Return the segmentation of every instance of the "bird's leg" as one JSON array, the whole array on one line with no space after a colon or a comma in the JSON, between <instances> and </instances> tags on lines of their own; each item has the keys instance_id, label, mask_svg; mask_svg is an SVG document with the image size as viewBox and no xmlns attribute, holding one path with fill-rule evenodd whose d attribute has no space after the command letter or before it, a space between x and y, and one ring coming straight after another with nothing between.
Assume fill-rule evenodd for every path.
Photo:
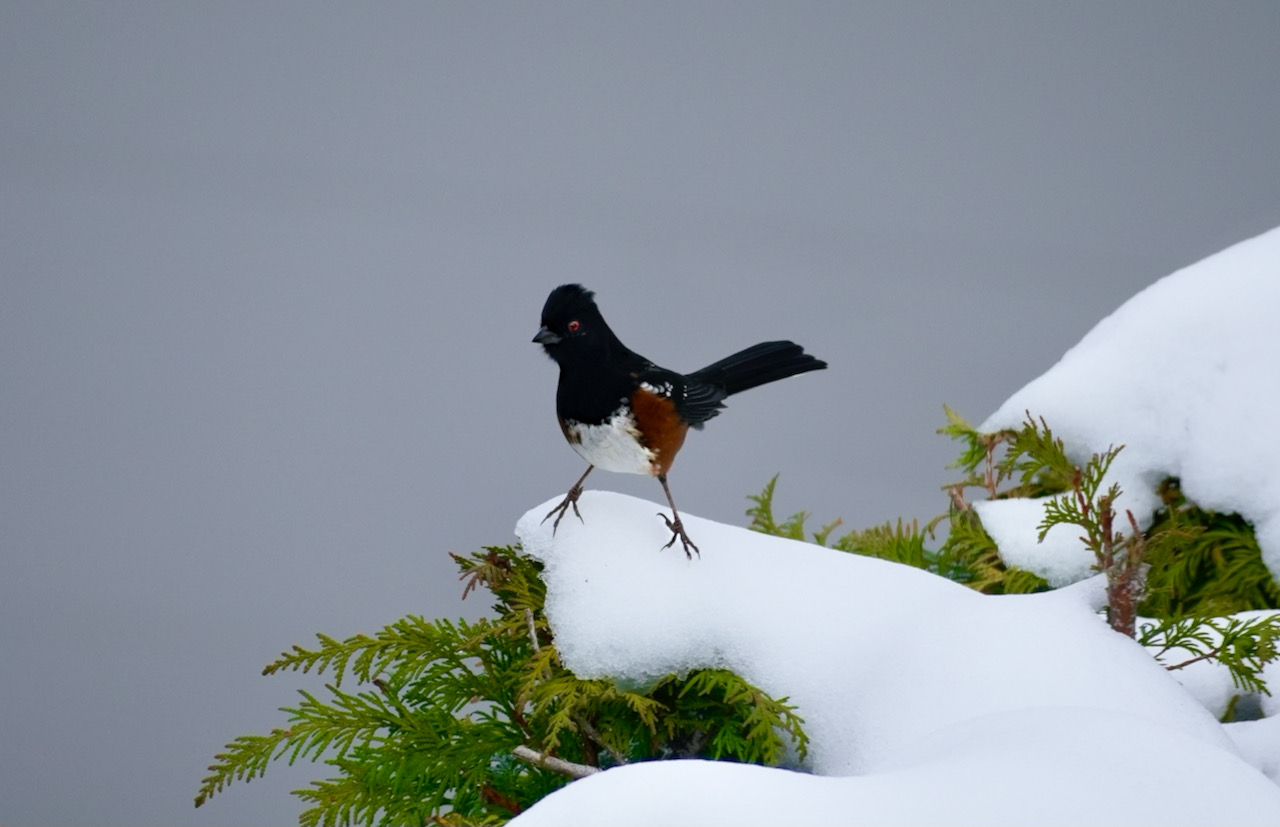
<instances>
[{"instance_id":1,"label":"bird's leg","mask_svg":"<svg viewBox=\"0 0 1280 827\"><path fill-rule=\"evenodd\" d=\"M584 473L570 489L562 501L543 518L543 523L554 514L558 514L553 524L553 536L554 536L559 523L571 505L576 516L583 522L582 518L577 506L577 501L583 492L582 484L593 469L594 465L589 465Z\"/></svg>"},{"instance_id":2,"label":"bird's leg","mask_svg":"<svg viewBox=\"0 0 1280 827\"><path fill-rule=\"evenodd\" d=\"M686 557L691 560L693 555L689 553L691 549L700 556L700 550L688 537L684 529L667 482L665 475L659 475L658 479L662 486L672 510L674 520L669 519L664 513L658 512L672 533L672 538L661 548L665 549L672 547L677 539L681 541Z\"/></svg>"}]
</instances>

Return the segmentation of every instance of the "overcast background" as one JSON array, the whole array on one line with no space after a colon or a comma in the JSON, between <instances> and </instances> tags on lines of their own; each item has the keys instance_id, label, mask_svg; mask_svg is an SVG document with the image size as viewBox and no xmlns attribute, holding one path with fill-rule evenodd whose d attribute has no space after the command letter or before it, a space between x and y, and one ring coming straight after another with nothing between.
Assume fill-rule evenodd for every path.
<instances>
[{"instance_id":1,"label":"overcast background","mask_svg":"<svg viewBox=\"0 0 1280 827\"><path fill-rule=\"evenodd\" d=\"M0 824L257 824L293 821L300 807L286 791L329 774L325 766L280 767L194 811L190 803L213 755L231 738L279 726L301 680L258 674L276 653L315 634L370 632L406 614L476 615L487 603L464 603L448 553L508 542L522 512L562 493L584 468L554 425L555 368L530 341L547 291L566 280L588 284L623 341L660 364L689 371L762 339L795 338L832 367L734 398L727 413L691 437L670 478L682 510L741 525L747 496L780 471L779 506L856 526L941 512L953 448L936 434L945 402L976 421L1045 369L1107 312L1159 277L1280 222L1280 4L1266 3L529 4L1 3L0 14ZM662 501L656 481L601 473L591 483Z\"/></svg>"}]
</instances>

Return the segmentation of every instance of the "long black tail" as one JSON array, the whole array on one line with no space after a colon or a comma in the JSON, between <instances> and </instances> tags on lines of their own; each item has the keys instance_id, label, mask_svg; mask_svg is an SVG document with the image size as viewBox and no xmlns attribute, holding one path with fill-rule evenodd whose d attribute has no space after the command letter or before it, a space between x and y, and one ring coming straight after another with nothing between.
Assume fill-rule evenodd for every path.
<instances>
[{"instance_id":1,"label":"long black tail","mask_svg":"<svg viewBox=\"0 0 1280 827\"><path fill-rule=\"evenodd\" d=\"M826 363L804 352L802 347L790 341L775 341L761 343L743 350L690 374L691 379L724 389L726 397L761 385L802 373L827 368Z\"/></svg>"}]
</instances>

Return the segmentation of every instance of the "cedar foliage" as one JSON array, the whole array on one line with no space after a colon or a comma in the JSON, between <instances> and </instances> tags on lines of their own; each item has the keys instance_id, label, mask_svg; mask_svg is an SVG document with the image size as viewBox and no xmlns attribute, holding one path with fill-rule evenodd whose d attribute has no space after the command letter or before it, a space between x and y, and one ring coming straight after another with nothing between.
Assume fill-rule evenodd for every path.
<instances>
[{"instance_id":1,"label":"cedar foliage","mask_svg":"<svg viewBox=\"0 0 1280 827\"><path fill-rule=\"evenodd\" d=\"M285 672L328 674L324 696L302 691L298 705L284 709L289 724L263 735L240 736L218 754L195 799L197 807L232 783L260 777L275 760L325 762L335 774L295 793L306 805L301 824L501 824L580 774L634 761L686 756L797 767L805 759L807 740L795 708L722 669L665 676L647 687L621 687L609 681L579 679L562 666L545 615L541 566L510 545L455 557L467 594L484 588L494 595L493 618L453 621L406 617L370 636L358 635L341 640L320 634L314 647L295 646L264 669L264 675ZM778 522L773 510L777 476L768 483L747 512L754 530L922 568L990 595L1045 591L1049 584L1032 573L1004 565L969 498L1049 497L1040 537L1057 523L1076 526L1108 581L1109 619L1173 671L1207 660L1223 664L1242 693L1269 694L1261 669L1280 655L1280 588L1263 563L1251 526L1237 515L1212 512L1187 501L1172 477L1159 486L1164 506L1145 529L1112 508L1120 488L1104 487L1108 468L1122 446L1088 457L1071 457L1045 421L1029 417L1021 428L983 435L947 408L943 433L960 442L959 480L945 487L950 508L925 525L903 519L836 537L839 519L810 532L805 511ZM1234 716L1238 694L1223 717Z\"/></svg>"},{"instance_id":2,"label":"cedar foliage","mask_svg":"<svg viewBox=\"0 0 1280 827\"><path fill-rule=\"evenodd\" d=\"M622 688L607 680L580 680L562 666L543 609L545 597L540 564L522 555L518 547L494 547L466 556L453 555L466 582L464 595L485 588L494 594L493 617L471 622L406 617L370 636L358 635L342 640L318 634L315 647L295 646L266 667L263 674L316 672L332 676L324 697L303 691L299 705L285 709L289 724L265 734L237 737L216 758L195 799L198 807L233 782L259 778L273 761L324 761L338 774L294 793L307 804L301 824L500 824L570 780L537 760L530 763L515 756L518 747L575 764L579 773L635 761L674 757L694 757L776 765L803 762L808 744L800 719L785 698L776 700L728 670L703 670L663 677L647 688Z\"/></svg>"},{"instance_id":3,"label":"cedar foliage","mask_svg":"<svg viewBox=\"0 0 1280 827\"><path fill-rule=\"evenodd\" d=\"M1205 510L1186 499L1176 478L1165 479L1158 488L1164 506L1143 530L1134 514L1117 515L1113 506L1121 491L1117 484L1106 485L1107 472L1123 445L1086 457L1073 458L1045 421L1028 415L1022 427L989 434L979 432L951 409L944 409L949 423L938 431L961 443L961 456L953 467L963 478L947 486L950 509L921 528L916 521L891 523L831 539L839 519L812 533L813 543L923 568L991 595L1045 591L1050 586L1036 574L1004 565L970 502L973 491L992 499L1047 497L1039 540L1055 525L1070 525L1082 531L1081 541L1095 554L1094 569L1108 577L1108 619L1114 628L1141 642L1171 671L1202 661L1215 661L1227 668L1236 687L1245 693L1271 694L1262 677L1262 667L1280 657L1280 587L1265 565L1251 526L1238 515ZM805 541L807 512L799 512L779 523L772 513L777 477L772 479L748 511L754 530ZM936 549L928 547L942 525L948 534Z\"/></svg>"}]
</instances>

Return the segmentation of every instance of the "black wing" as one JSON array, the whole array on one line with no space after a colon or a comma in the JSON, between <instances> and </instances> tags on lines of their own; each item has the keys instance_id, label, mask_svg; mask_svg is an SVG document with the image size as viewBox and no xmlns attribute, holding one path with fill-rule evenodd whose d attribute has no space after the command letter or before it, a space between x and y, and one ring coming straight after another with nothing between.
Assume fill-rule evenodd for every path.
<instances>
[{"instance_id":1,"label":"black wing","mask_svg":"<svg viewBox=\"0 0 1280 827\"><path fill-rule=\"evenodd\" d=\"M672 399L678 412L693 428L701 428L705 422L717 416L724 407L723 400L729 396L758 386L802 373L826 368L828 364L804 352L802 347L790 341L773 341L761 343L743 350L688 375L681 375L648 362L636 375L640 382L648 386L651 391Z\"/></svg>"},{"instance_id":2,"label":"black wing","mask_svg":"<svg viewBox=\"0 0 1280 827\"><path fill-rule=\"evenodd\" d=\"M729 394L725 387L690 376L685 376L649 363L636 377L645 389L672 400L678 413L690 426L700 429L706 421L716 416L724 408L723 401Z\"/></svg>"}]
</instances>

